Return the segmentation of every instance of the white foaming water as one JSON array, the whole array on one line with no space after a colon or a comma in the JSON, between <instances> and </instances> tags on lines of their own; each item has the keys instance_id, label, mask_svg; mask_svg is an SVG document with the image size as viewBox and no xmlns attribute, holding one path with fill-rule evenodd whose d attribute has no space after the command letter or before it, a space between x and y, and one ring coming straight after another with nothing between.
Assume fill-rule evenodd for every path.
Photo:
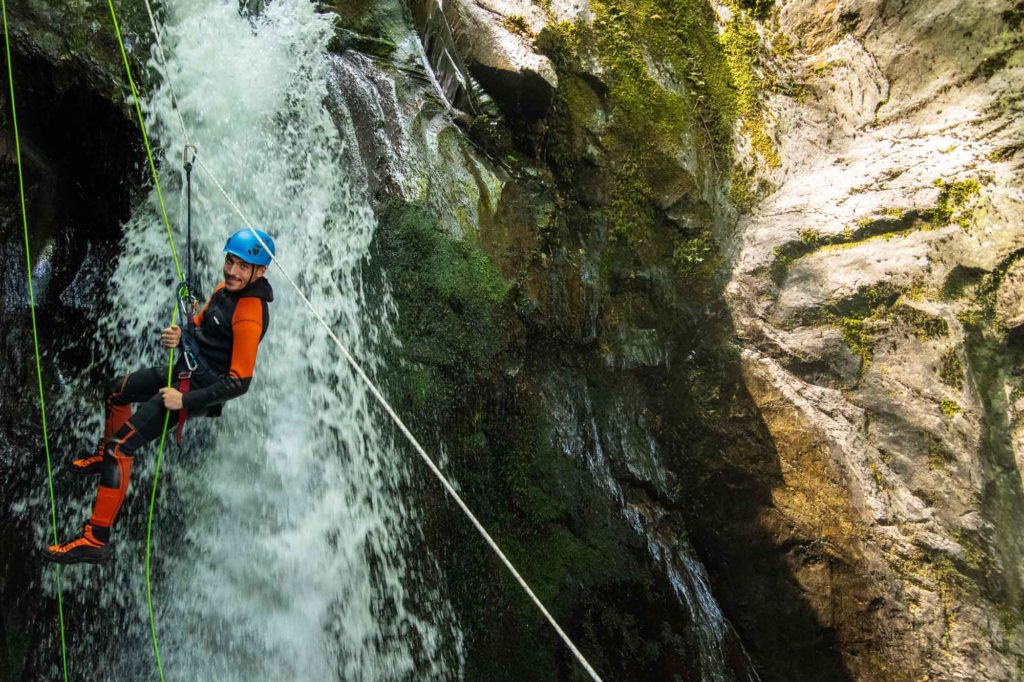
<instances>
[{"instance_id":1,"label":"white foaming water","mask_svg":"<svg viewBox=\"0 0 1024 682\"><path fill-rule=\"evenodd\" d=\"M460 635L449 608L435 595L410 594L402 585L410 572L404 557L416 534L411 512L396 493L409 457L394 449L387 426L366 390L284 280L267 273L275 289L269 332L262 344L250 393L226 405L223 417L209 424L191 421L187 429L201 444L184 463L174 450L165 459L158 510L154 594L162 660L170 679L231 680L384 680L461 678ZM172 85L199 154L253 221L275 237L280 261L371 376L380 368L374 350L391 339L388 298L373 305L367 300L361 275L375 226L372 213L345 182L341 140L324 105L327 73L324 54L331 29L329 18L315 13L311 3L299 0L275 1L256 20L240 17L236 1L183 0L167 6L165 46L170 62L161 84L148 100L147 125L164 150L161 179L184 269L180 157L184 142L167 84ZM105 321L99 344L106 359L123 372L164 361L154 349L155 331L169 320L171 281L169 250L154 191L125 227L124 249L111 283L111 314ZM115 529L119 567L100 581L100 605L129 611L116 632L91 634L93 638L125 637L118 666L102 673L112 679L153 678L156 666L150 650L142 573L142 538L130 537L123 527ZM223 241L242 224L198 168L193 177L195 278L207 293L219 279ZM139 451L130 496L148 496L156 444ZM83 587L98 578L71 577L71 587Z\"/></svg>"}]
</instances>

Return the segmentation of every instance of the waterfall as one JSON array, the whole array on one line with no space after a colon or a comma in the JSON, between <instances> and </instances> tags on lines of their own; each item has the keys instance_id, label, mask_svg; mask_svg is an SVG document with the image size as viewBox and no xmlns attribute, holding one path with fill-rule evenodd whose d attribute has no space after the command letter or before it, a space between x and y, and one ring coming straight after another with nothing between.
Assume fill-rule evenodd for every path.
<instances>
[{"instance_id":1,"label":"waterfall","mask_svg":"<svg viewBox=\"0 0 1024 682\"><path fill-rule=\"evenodd\" d=\"M416 516L395 491L414 465L408 452L392 443L391 431L369 394L281 276L267 272L276 294L250 393L226 405L221 419L189 421L183 450L169 445L161 473L154 547L154 602L163 663L169 679L246 680L356 680L445 679L461 677L461 635L449 607L435 591L409 588L417 582L406 556L417 543ZM325 108L328 72L325 54L332 23L307 0L279 0L253 18L240 15L237 1L184 0L163 5L164 45L170 61L157 80L142 84L148 129L161 150L160 176L180 257L184 247L182 137L169 86L173 86L184 119L204 161L253 220L276 238L280 261L371 376L380 371L378 349L392 343L390 298L367 290L363 276L376 223L369 207L347 183L344 141ZM63 571L68 611L72 670L89 665L88 679L152 679L157 674L150 644L143 573L145 522L156 453L156 443L137 452L129 500L113 533L116 556L112 565ZM125 229L122 252L109 285L109 309L96 342L99 357L117 373L166 362L156 335L170 321L173 268L155 192L143 197ZM194 268L207 296L220 277L223 241L242 223L199 170L194 175ZM94 387L72 383L61 400L65 418L87 426L58 438L58 450L94 443L99 416L83 421ZM77 530L93 499L64 489L62 523Z\"/></svg>"}]
</instances>

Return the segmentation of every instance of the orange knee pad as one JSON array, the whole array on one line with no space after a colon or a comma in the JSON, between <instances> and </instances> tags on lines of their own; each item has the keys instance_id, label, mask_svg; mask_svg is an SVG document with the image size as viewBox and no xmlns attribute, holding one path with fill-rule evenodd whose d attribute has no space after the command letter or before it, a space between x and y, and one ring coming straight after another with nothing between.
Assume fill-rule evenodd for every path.
<instances>
[{"instance_id":1,"label":"orange knee pad","mask_svg":"<svg viewBox=\"0 0 1024 682\"><path fill-rule=\"evenodd\" d=\"M133 458L120 452L119 448L114 448L112 453L105 455L114 459L118 469L118 487L110 487L101 484L97 486L96 498L90 523L94 525L109 528L114 522L124 501L129 484L130 474Z\"/></svg>"}]
</instances>

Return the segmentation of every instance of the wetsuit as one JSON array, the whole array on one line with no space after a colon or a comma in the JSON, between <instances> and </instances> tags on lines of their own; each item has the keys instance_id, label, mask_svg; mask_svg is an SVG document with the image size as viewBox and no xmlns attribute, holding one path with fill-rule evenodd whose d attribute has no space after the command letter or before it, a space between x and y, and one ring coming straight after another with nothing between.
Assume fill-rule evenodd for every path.
<instances>
[{"instance_id":1,"label":"wetsuit","mask_svg":"<svg viewBox=\"0 0 1024 682\"><path fill-rule=\"evenodd\" d=\"M259 344L269 327L269 304L273 299L272 288L267 280L261 277L238 292L230 292L220 283L195 319L195 339L201 358L200 368L192 373L189 390L183 394L183 405L190 416L218 416L224 402L245 393L251 383ZM109 383L106 401L106 418L103 442L95 456L73 463L77 469L98 468L100 475L95 506L89 523L93 535L101 542L107 542L110 529L125 498L134 451L162 434L166 411L159 390L167 386L167 367L151 367L128 374ZM175 377L187 369L180 361L173 372ZM142 403L133 416L130 411L131 403ZM171 422L175 421L178 411L171 411ZM180 390L181 382L172 382L172 387Z\"/></svg>"}]
</instances>

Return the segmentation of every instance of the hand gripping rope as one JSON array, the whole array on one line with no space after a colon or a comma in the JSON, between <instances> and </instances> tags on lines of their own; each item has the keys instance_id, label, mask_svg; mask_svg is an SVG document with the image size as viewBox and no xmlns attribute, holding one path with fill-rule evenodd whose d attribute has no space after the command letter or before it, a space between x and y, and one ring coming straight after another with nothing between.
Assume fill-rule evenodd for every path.
<instances>
[{"instance_id":1,"label":"hand gripping rope","mask_svg":"<svg viewBox=\"0 0 1024 682\"><path fill-rule=\"evenodd\" d=\"M482 537L499 558L593 680L601 682L601 678L539 599L511 562L455 490L447 479L406 426L378 389L302 291L252 227L254 223L247 218L209 168L198 158L198 164L241 220L267 252L271 254L273 262L338 348L348 363L364 382L371 393L384 409L449 495L453 499ZM149 0L144 0L147 9L161 62L166 68L167 62ZM190 139L170 83L168 82L174 107L177 113L185 140ZM132 83L132 90L145 140L144 126L138 103L138 93ZM147 152L150 156L150 164L156 183L156 174L147 140ZM108 0L116 28L116 20L112 0ZM149 589L148 562L148 539L147 535L147 594ZM157 651L155 629L153 628L154 651ZM125 56L125 65L131 82L131 76ZM122 37L117 29L119 43ZM150 614L152 626L152 608ZM156 484L154 480L154 496Z\"/></svg>"}]
</instances>

